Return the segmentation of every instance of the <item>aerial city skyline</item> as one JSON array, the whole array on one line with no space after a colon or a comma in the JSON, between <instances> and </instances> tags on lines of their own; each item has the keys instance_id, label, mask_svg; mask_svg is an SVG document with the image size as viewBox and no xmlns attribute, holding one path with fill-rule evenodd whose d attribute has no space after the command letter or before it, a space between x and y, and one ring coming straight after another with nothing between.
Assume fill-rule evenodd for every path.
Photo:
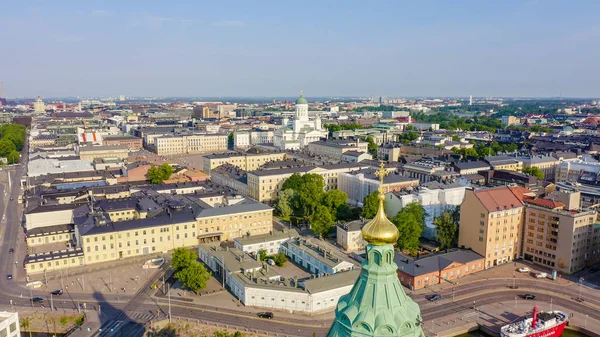
<instances>
[{"instance_id":1,"label":"aerial city skyline","mask_svg":"<svg viewBox=\"0 0 600 337\"><path fill-rule=\"evenodd\" d=\"M8 1L0 8L0 275L0 337L40 336L93 337L597 337L600 326L600 91L599 1L376 1L155 1Z\"/></svg>"}]
</instances>

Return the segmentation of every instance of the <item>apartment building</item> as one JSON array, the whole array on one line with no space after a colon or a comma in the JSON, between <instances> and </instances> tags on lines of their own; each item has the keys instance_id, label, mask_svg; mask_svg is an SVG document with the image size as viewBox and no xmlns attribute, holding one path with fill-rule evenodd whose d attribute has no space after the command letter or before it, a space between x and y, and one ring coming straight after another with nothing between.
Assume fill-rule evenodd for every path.
<instances>
[{"instance_id":1,"label":"apartment building","mask_svg":"<svg viewBox=\"0 0 600 337\"><path fill-rule=\"evenodd\" d=\"M244 152L238 152L208 155L203 157L203 172L210 174L213 169L224 164L230 164L245 171L255 171L268 162L286 160L286 152L265 152L255 149L251 149Z\"/></svg>"},{"instance_id":2,"label":"apartment building","mask_svg":"<svg viewBox=\"0 0 600 337\"><path fill-rule=\"evenodd\" d=\"M462 248L470 249L486 258L486 268L512 261L521 255L521 244L520 239L524 206L521 200L513 193L509 187L499 187L478 190L466 189L465 198L460 207L460 228L458 245Z\"/></svg>"},{"instance_id":3,"label":"apartment building","mask_svg":"<svg viewBox=\"0 0 600 337\"><path fill-rule=\"evenodd\" d=\"M154 138L154 148L157 154L162 155L169 155L186 154L207 152L220 151L226 151L228 147L228 134L193 134L195 135L166 136L162 136Z\"/></svg>"},{"instance_id":4,"label":"apartment building","mask_svg":"<svg viewBox=\"0 0 600 337\"><path fill-rule=\"evenodd\" d=\"M530 155L532 156L518 157L516 158L523 162L523 168L532 167L536 167L541 170L544 175L544 179L552 182L555 178L557 167L561 161L555 157L551 155Z\"/></svg>"},{"instance_id":5,"label":"apartment building","mask_svg":"<svg viewBox=\"0 0 600 337\"><path fill-rule=\"evenodd\" d=\"M323 276L351 270L354 268L354 264L348 261L342 256L335 251L315 241L299 238L293 238L282 243L280 250L296 264L301 266L306 270L312 274L319 274Z\"/></svg>"},{"instance_id":6,"label":"apartment building","mask_svg":"<svg viewBox=\"0 0 600 337\"><path fill-rule=\"evenodd\" d=\"M264 250L269 255L277 254L280 250L281 244L293 238L298 238L299 236L298 232L294 229L278 231L266 234L262 234L253 236L245 236L234 239L234 246L241 251L248 253L256 257L259 253L259 251Z\"/></svg>"},{"instance_id":7,"label":"apartment building","mask_svg":"<svg viewBox=\"0 0 600 337\"><path fill-rule=\"evenodd\" d=\"M274 140L274 131L270 130L253 130L249 131L234 131L234 148L247 148L254 145L267 144L273 144Z\"/></svg>"},{"instance_id":8,"label":"apartment building","mask_svg":"<svg viewBox=\"0 0 600 337\"><path fill-rule=\"evenodd\" d=\"M581 270L597 260L598 248L596 221L597 215L596 210L580 209L580 193L559 192L555 195L560 201L547 199L526 197L524 201L526 205L523 242L523 256L525 260L553 269L565 274L570 274Z\"/></svg>"},{"instance_id":9,"label":"apartment building","mask_svg":"<svg viewBox=\"0 0 600 337\"><path fill-rule=\"evenodd\" d=\"M423 159L415 162L405 164L402 168L404 172L407 176L419 179L420 182L425 183L431 181L442 180L450 178L454 176L458 176L459 175L450 168L445 161L434 159Z\"/></svg>"}]
</instances>

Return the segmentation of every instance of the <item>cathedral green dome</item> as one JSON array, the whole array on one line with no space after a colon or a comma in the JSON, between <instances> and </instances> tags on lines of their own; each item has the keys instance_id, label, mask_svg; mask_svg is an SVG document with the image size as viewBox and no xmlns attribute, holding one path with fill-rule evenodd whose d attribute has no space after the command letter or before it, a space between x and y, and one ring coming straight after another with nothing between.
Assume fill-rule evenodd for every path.
<instances>
[{"instance_id":1,"label":"cathedral green dome","mask_svg":"<svg viewBox=\"0 0 600 337\"><path fill-rule=\"evenodd\" d=\"M308 104L307 100L301 95L296 101L295 103L298 104Z\"/></svg>"}]
</instances>

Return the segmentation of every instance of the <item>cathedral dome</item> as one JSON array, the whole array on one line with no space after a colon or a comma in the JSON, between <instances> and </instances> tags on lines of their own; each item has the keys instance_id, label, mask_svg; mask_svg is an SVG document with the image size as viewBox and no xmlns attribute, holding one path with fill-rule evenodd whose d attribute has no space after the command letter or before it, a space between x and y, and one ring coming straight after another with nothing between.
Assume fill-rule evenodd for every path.
<instances>
[{"instance_id":1,"label":"cathedral dome","mask_svg":"<svg viewBox=\"0 0 600 337\"><path fill-rule=\"evenodd\" d=\"M398 240L399 232L397 228L386 216L383 203L385 199L385 195L381 191L378 197L379 201L379 205L377 214L368 224L363 227L362 234L364 240L371 244L378 245L394 244Z\"/></svg>"},{"instance_id":2,"label":"cathedral dome","mask_svg":"<svg viewBox=\"0 0 600 337\"><path fill-rule=\"evenodd\" d=\"M298 104L308 104L307 100L302 96L302 93L298 99L297 99L295 103Z\"/></svg>"}]
</instances>

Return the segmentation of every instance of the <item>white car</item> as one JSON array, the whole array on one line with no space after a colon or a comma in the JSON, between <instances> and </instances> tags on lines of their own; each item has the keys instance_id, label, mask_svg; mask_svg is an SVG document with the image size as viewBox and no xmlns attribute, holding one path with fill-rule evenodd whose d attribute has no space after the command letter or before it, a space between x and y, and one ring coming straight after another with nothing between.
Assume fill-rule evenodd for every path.
<instances>
[{"instance_id":1,"label":"white car","mask_svg":"<svg viewBox=\"0 0 600 337\"><path fill-rule=\"evenodd\" d=\"M547 273L540 273L536 274L536 277L539 278L547 278Z\"/></svg>"},{"instance_id":2,"label":"white car","mask_svg":"<svg viewBox=\"0 0 600 337\"><path fill-rule=\"evenodd\" d=\"M517 270L522 273L528 273L532 271L528 268L526 267L522 267Z\"/></svg>"}]
</instances>

